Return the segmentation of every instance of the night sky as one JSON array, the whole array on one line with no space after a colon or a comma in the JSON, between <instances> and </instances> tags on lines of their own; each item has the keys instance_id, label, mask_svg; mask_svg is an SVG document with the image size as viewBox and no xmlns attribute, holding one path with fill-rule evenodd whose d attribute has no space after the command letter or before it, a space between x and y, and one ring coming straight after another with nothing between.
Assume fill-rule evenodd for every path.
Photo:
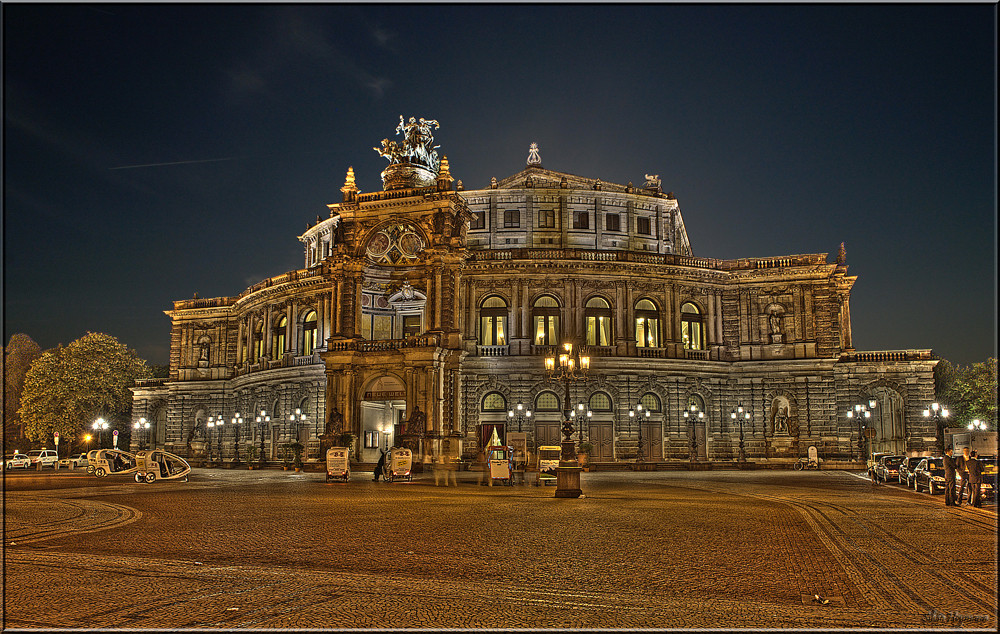
<instances>
[{"instance_id":1,"label":"night sky","mask_svg":"<svg viewBox=\"0 0 1000 634\"><path fill-rule=\"evenodd\" d=\"M850 275L858 275L851 302L854 344L858 350L927 349L965 366L996 355L995 6L579 5L410 6L106 5L4 5L4 340L24 331L45 349L95 331L113 334L153 364L167 363L172 300L236 295L257 281L305 265L298 235L340 197L346 168L353 165L362 191L379 190L385 161L370 148L393 134L400 114L439 120L436 143L468 190L523 169L531 142L539 143L543 167L624 184L656 173L679 201L695 255L714 259L830 253L845 241Z\"/></svg>"}]
</instances>

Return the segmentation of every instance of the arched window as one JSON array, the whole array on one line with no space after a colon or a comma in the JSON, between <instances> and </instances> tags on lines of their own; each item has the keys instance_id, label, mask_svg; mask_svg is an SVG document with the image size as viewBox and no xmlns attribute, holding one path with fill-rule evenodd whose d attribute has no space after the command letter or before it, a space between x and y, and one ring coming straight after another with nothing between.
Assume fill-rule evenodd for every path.
<instances>
[{"instance_id":1,"label":"arched window","mask_svg":"<svg viewBox=\"0 0 1000 634\"><path fill-rule=\"evenodd\" d=\"M589 407L591 410L596 412L601 411L611 411L612 407L612 402L610 398L606 393L600 392L596 392L589 398Z\"/></svg>"},{"instance_id":2,"label":"arched window","mask_svg":"<svg viewBox=\"0 0 1000 634\"><path fill-rule=\"evenodd\" d=\"M560 401L558 396L554 392L545 391L537 395L535 402L535 407L536 411L560 411Z\"/></svg>"},{"instance_id":3,"label":"arched window","mask_svg":"<svg viewBox=\"0 0 1000 634\"><path fill-rule=\"evenodd\" d=\"M480 327L480 333L481 345L506 345L508 310L506 302L501 297L493 296L488 298L483 302L480 313L481 322Z\"/></svg>"},{"instance_id":4,"label":"arched window","mask_svg":"<svg viewBox=\"0 0 1000 634\"><path fill-rule=\"evenodd\" d=\"M500 392L490 392L484 397L482 405L482 411L487 412L501 411L505 412L507 410L506 399Z\"/></svg>"},{"instance_id":5,"label":"arched window","mask_svg":"<svg viewBox=\"0 0 1000 634\"><path fill-rule=\"evenodd\" d=\"M285 343L287 324L287 317L281 316L272 328L272 338L271 355L273 359L279 359L283 356L285 348Z\"/></svg>"},{"instance_id":6,"label":"arched window","mask_svg":"<svg viewBox=\"0 0 1000 634\"><path fill-rule=\"evenodd\" d=\"M611 311L608 302L601 298L595 297L587 301L585 308L585 314L588 345L607 346L612 345Z\"/></svg>"},{"instance_id":7,"label":"arched window","mask_svg":"<svg viewBox=\"0 0 1000 634\"><path fill-rule=\"evenodd\" d=\"M312 355L316 347L317 325L317 312L311 309L306 315L303 324L303 340L302 355Z\"/></svg>"},{"instance_id":8,"label":"arched window","mask_svg":"<svg viewBox=\"0 0 1000 634\"><path fill-rule=\"evenodd\" d=\"M253 351L253 356L252 361L256 361L263 357L264 349L264 326L263 321L258 321L254 334L252 347Z\"/></svg>"},{"instance_id":9,"label":"arched window","mask_svg":"<svg viewBox=\"0 0 1000 634\"><path fill-rule=\"evenodd\" d=\"M654 303L646 298L638 302L635 307L635 331L636 345L639 347L660 347L660 339L659 314Z\"/></svg>"},{"instance_id":10,"label":"arched window","mask_svg":"<svg viewBox=\"0 0 1000 634\"><path fill-rule=\"evenodd\" d=\"M701 350L705 349L704 336L703 317L698 307L694 304L690 302L686 302L681 307L681 329L684 350Z\"/></svg>"},{"instance_id":11,"label":"arched window","mask_svg":"<svg viewBox=\"0 0 1000 634\"><path fill-rule=\"evenodd\" d=\"M646 393L641 397L640 402L645 410L653 412L661 412L661 405L660 400L654 393Z\"/></svg>"},{"instance_id":12,"label":"arched window","mask_svg":"<svg viewBox=\"0 0 1000 634\"><path fill-rule=\"evenodd\" d=\"M538 345L559 345L559 305L554 297L546 295L538 298L533 305L532 312L534 339L533 344Z\"/></svg>"}]
</instances>

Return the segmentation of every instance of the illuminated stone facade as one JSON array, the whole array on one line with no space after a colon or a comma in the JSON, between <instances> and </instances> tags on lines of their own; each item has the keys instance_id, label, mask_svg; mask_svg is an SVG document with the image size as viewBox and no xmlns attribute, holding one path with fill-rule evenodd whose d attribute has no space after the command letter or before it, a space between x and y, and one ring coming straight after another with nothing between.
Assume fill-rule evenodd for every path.
<instances>
[{"instance_id":1,"label":"illuminated stone facade","mask_svg":"<svg viewBox=\"0 0 1000 634\"><path fill-rule=\"evenodd\" d=\"M169 380L143 380L134 390L134 415L154 422L153 443L194 459L204 454L208 416L223 416L222 451L229 461L238 435L231 421L238 411L241 458L263 443L266 460L278 460L282 443L301 441L307 460L318 460L324 447L342 431L353 433L357 460L371 463L388 444L404 444L420 451L459 447L470 458L495 425L500 433L525 431L529 450L558 443L565 387L546 378L542 359L564 341L573 341L592 357L590 377L571 386L572 404L584 404L576 438L592 445L592 463L734 462L739 458L740 428L730 415L740 405L750 414L741 431L747 460L779 462L805 455L811 445L828 461L859 456L861 428L844 414L856 403L878 402L868 423L876 437L863 451L931 452L936 431L920 414L933 395L933 364L929 350L856 352L851 342L849 297L856 277L847 275L846 255L809 254L727 260L694 257L677 199L661 189L659 177L647 175L641 188L544 169L535 146L524 169L481 190L465 190L453 180L446 156L437 160L426 120L397 127L408 135L402 147L385 140L379 153L389 159L382 192L361 193L349 169L339 204L301 236L306 267L265 280L232 297L173 302ZM507 416L518 402L533 410L529 419ZM254 422L262 410L271 421ZM297 409L307 417L288 420Z\"/></svg>"}]
</instances>

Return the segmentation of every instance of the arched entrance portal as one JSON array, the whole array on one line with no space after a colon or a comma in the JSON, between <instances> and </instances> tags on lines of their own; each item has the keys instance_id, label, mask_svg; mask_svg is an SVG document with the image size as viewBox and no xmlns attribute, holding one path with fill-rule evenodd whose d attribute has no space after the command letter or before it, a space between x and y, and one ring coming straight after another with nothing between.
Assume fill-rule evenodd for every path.
<instances>
[{"instance_id":1,"label":"arched entrance portal","mask_svg":"<svg viewBox=\"0 0 1000 634\"><path fill-rule=\"evenodd\" d=\"M371 381L361 394L360 440L360 461L365 462L377 462L381 451L393 446L406 410L405 391L402 381L392 376L384 376Z\"/></svg>"}]
</instances>

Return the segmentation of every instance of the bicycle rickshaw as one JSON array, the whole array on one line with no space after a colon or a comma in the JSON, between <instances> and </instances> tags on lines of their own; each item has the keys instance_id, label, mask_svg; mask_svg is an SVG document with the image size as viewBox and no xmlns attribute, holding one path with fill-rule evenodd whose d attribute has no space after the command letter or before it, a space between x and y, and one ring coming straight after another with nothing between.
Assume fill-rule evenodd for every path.
<instances>
[{"instance_id":1,"label":"bicycle rickshaw","mask_svg":"<svg viewBox=\"0 0 1000 634\"><path fill-rule=\"evenodd\" d=\"M509 446L491 446L486 448L486 459L489 466L489 478L493 481L498 481L507 486L512 486L514 482L513 474L514 470L513 455L513 447Z\"/></svg>"},{"instance_id":2,"label":"bicycle rickshaw","mask_svg":"<svg viewBox=\"0 0 1000 634\"><path fill-rule=\"evenodd\" d=\"M93 475L100 478L109 475L124 475L134 473L137 469L135 455L129 452L115 449L99 449L88 453L88 460L93 469Z\"/></svg>"},{"instance_id":3,"label":"bicycle rickshaw","mask_svg":"<svg viewBox=\"0 0 1000 634\"><path fill-rule=\"evenodd\" d=\"M556 469L559 465L561 453L561 447L557 446L542 446L538 448L538 470L535 484L536 486L552 484L556 484L557 478L557 474Z\"/></svg>"},{"instance_id":4,"label":"bicycle rickshaw","mask_svg":"<svg viewBox=\"0 0 1000 634\"><path fill-rule=\"evenodd\" d=\"M412 453L410 449L404 448L392 448L387 455L383 468L383 476L386 481L391 482L398 479L405 479L412 482Z\"/></svg>"},{"instance_id":5,"label":"bicycle rickshaw","mask_svg":"<svg viewBox=\"0 0 1000 634\"><path fill-rule=\"evenodd\" d=\"M349 455L349 448L345 447L330 447L326 453L326 481L329 482L333 479L343 479L346 483L350 478Z\"/></svg>"},{"instance_id":6,"label":"bicycle rickshaw","mask_svg":"<svg viewBox=\"0 0 1000 634\"><path fill-rule=\"evenodd\" d=\"M191 469L190 465L180 456L160 450L146 450L136 453L135 458L137 468L134 478L136 482L152 483L158 480L167 480L182 479L186 481Z\"/></svg>"}]
</instances>

